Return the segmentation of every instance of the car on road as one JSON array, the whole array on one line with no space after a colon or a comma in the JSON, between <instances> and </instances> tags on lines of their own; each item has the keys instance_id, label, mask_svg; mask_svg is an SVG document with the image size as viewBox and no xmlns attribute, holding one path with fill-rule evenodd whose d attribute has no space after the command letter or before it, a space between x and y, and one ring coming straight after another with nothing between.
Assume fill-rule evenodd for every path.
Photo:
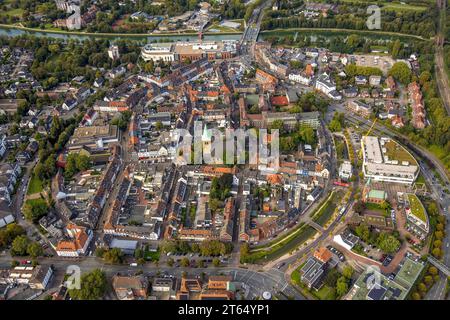
<instances>
[{"instance_id":1,"label":"car on road","mask_svg":"<svg viewBox=\"0 0 450 320\"><path fill-rule=\"evenodd\" d=\"M285 264L285 262L282 262L277 265L277 269L278 269L282 268Z\"/></svg>"}]
</instances>

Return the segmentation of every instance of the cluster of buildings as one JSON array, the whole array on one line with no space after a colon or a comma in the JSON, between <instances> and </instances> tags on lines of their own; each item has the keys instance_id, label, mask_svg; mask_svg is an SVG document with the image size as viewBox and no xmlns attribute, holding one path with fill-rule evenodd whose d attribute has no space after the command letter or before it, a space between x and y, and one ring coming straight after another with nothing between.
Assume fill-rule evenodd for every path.
<instances>
[{"instance_id":1,"label":"cluster of buildings","mask_svg":"<svg viewBox=\"0 0 450 320\"><path fill-rule=\"evenodd\" d=\"M0 58L3 62L0 66L0 95L5 96L12 99L16 98L17 91L26 90L31 90L42 91L42 86L33 76L30 71L30 68L34 60L34 56L32 52L23 48L11 48L4 46L0 48ZM7 100L0 104L0 114L11 114L15 112L17 108L17 103L10 104Z\"/></svg>"},{"instance_id":2,"label":"cluster of buildings","mask_svg":"<svg viewBox=\"0 0 450 320\"><path fill-rule=\"evenodd\" d=\"M405 300L414 284L419 277L424 267L423 263L419 261L420 260L409 253L403 260L395 272L395 275L389 277L380 272L377 268L368 268L358 278L344 299L349 300Z\"/></svg>"},{"instance_id":3,"label":"cluster of buildings","mask_svg":"<svg viewBox=\"0 0 450 320\"><path fill-rule=\"evenodd\" d=\"M219 15L215 13L211 12L211 4L207 2L199 2L197 8L193 11L187 11L182 14L178 16L171 17L161 21L158 25L156 32L160 32L188 30L193 30L198 32L202 32L205 29L212 19L217 18Z\"/></svg>"},{"instance_id":4,"label":"cluster of buildings","mask_svg":"<svg viewBox=\"0 0 450 320\"><path fill-rule=\"evenodd\" d=\"M234 281L231 276L216 276L210 275L206 281L197 277L183 277L179 278L169 277L155 277L151 279L151 283L145 275L133 276L117 274L113 278L112 285L118 299L121 300L234 300L236 290L242 285Z\"/></svg>"},{"instance_id":5,"label":"cluster of buildings","mask_svg":"<svg viewBox=\"0 0 450 320\"><path fill-rule=\"evenodd\" d=\"M195 61L206 57L208 60L227 59L234 57L237 50L237 42L232 40L224 40L220 42L218 41L183 42L146 44L142 49L141 56L146 61L152 60L155 61Z\"/></svg>"},{"instance_id":6,"label":"cluster of buildings","mask_svg":"<svg viewBox=\"0 0 450 320\"><path fill-rule=\"evenodd\" d=\"M417 82L413 82L408 85L408 101L410 102L412 111L412 117L411 121L414 128L419 129L424 129L426 125L425 110L421 91L420 86Z\"/></svg>"},{"instance_id":7,"label":"cluster of buildings","mask_svg":"<svg viewBox=\"0 0 450 320\"><path fill-rule=\"evenodd\" d=\"M42 265L33 266L30 264L27 263L12 267L9 269L0 269L0 300L13 299L28 299L37 296L48 288L49 284L52 279L54 274L54 270L52 266L40 266ZM17 288L23 288L18 292Z\"/></svg>"},{"instance_id":8,"label":"cluster of buildings","mask_svg":"<svg viewBox=\"0 0 450 320\"><path fill-rule=\"evenodd\" d=\"M65 12L72 15L64 19L58 19L53 22L54 27L59 27L66 28L69 30L75 30L80 29L85 27L94 20L99 9L95 4L89 7L85 13L81 13L81 0L55 0L56 5L57 9Z\"/></svg>"}]
</instances>

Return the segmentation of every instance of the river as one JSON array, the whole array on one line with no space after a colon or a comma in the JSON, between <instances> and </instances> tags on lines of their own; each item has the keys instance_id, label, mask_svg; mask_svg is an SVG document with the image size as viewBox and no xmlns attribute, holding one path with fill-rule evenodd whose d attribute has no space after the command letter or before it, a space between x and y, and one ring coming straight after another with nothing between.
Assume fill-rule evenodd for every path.
<instances>
[{"instance_id":1,"label":"river","mask_svg":"<svg viewBox=\"0 0 450 320\"><path fill-rule=\"evenodd\" d=\"M73 39L82 41L90 38L103 39L107 38L113 40L128 39L145 42L177 41L194 41L198 39L198 36L194 34L186 35L117 35L119 36L111 35L106 35L98 34L100 35L91 34L83 35L79 34L61 33L49 31L32 31L20 29L1 27L0 25L0 36L7 36L12 37L24 35L28 35L40 37L46 37L60 39L64 40ZM242 34L207 34L203 36L204 40L216 41L229 40L239 40Z\"/></svg>"}]
</instances>

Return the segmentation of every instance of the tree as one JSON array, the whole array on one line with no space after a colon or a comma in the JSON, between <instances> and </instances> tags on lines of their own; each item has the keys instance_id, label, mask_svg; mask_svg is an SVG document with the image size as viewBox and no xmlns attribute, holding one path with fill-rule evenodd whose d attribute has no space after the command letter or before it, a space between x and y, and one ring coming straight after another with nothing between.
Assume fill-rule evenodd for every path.
<instances>
[{"instance_id":1,"label":"tree","mask_svg":"<svg viewBox=\"0 0 450 320\"><path fill-rule=\"evenodd\" d=\"M361 214L366 208L366 206L364 202L360 200L360 201L355 202L355 204L353 206L353 210L358 213Z\"/></svg>"},{"instance_id":2,"label":"tree","mask_svg":"<svg viewBox=\"0 0 450 320\"><path fill-rule=\"evenodd\" d=\"M437 258L440 258L441 256L441 252L440 248L434 248L431 253L432 253L433 256Z\"/></svg>"},{"instance_id":3,"label":"tree","mask_svg":"<svg viewBox=\"0 0 450 320\"><path fill-rule=\"evenodd\" d=\"M155 125L155 129L158 131L160 131L163 127L163 125L161 121L157 121Z\"/></svg>"},{"instance_id":4,"label":"tree","mask_svg":"<svg viewBox=\"0 0 450 320\"><path fill-rule=\"evenodd\" d=\"M218 267L220 266L220 260L218 258L214 258L212 262L213 264L213 266Z\"/></svg>"},{"instance_id":5,"label":"tree","mask_svg":"<svg viewBox=\"0 0 450 320\"><path fill-rule=\"evenodd\" d=\"M401 44L400 40L397 39L394 43L392 47L391 54L393 58L397 58L399 56L399 52L401 48Z\"/></svg>"},{"instance_id":6,"label":"tree","mask_svg":"<svg viewBox=\"0 0 450 320\"><path fill-rule=\"evenodd\" d=\"M97 247L95 250L95 256L101 258L103 258L103 256L106 251L106 249L102 247Z\"/></svg>"},{"instance_id":7,"label":"tree","mask_svg":"<svg viewBox=\"0 0 450 320\"><path fill-rule=\"evenodd\" d=\"M394 79L405 85L409 84L411 81L412 72L411 70L406 63L402 62L396 62L389 71L388 75L392 76Z\"/></svg>"},{"instance_id":8,"label":"tree","mask_svg":"<svg viewBox=\"0 0 450 320\"><path fill-rule=\"evenodd\" d=\"M419 291L423 293L424 293L428 290L427 289L426 285L422 282L420 284L419 282L418 289Z\"/></svg>"},{"instance_id":9,"label":"tree","mask_svg":"<svg viewBox=\"0 0 450 320\"><path fill-rule=\"evenodd\" d=\"M363 224L358 225L355 230L357 236L361 238L362 240L366 242L369 240L370 234L369 228L367 224L361 223Z\"/></svg>"},{"instance_id":10,"label":"tree","mask_svg":"<svg viewBox=\"0 0 450 320\"><path fill-rule=\"evenodd\" d=\"M167 265L170 267L172 267L174 263L174 262L173 258L169 258L167 261Z\"/></svg>"},{"instance_id":11,"label":"tree","mask_svg":"<svg viewBox=\"0 0 450 320\"><path fill-rule=\"evenodd\" d=\"M430 275L426 275L424 278L423 282L424 280L424 282L427 286L431 286L433 283L433 277Z\"/></svg>"},{"instance_id":12,"label":"tree","mask_svg":"<svg viewBox=\"0 0 450 320\"><path fill-rule=\"evenodd\" d=\"M417 292L413 292L411 296L413 300L420 300L421 298L420 294Z\"/></svg>"},{"instance_id":13,"label":"tree","mask_svg":"<svg viewBox=\"0 0 450 320\"><path fill-rule=\"evenodd\" d=\"M29 244L27 248L27 252L31 257L36 258L43 255L44 251L41 245L37 242L32 242L34 243Z\"/></svg>"},{"instance_id":14,"label":"tree","mask_svg":"<svg viewBox=\"0 0 450 320\"><path fill-rule=\"evenodd\" d=\"M15 223L13 223L8 225L4 228L0 229L0 248L6 247L6 246L10 245L17 236L25 234L25 230L19 225Z\"/></svg>"},{"instance_id":15,"label":"tree","mask_svg":"<svg viewBox=\"0 0 450 320\"><path fill-rule=\"evenodd\" d=\"M349 265L348 265L344 267L342 271L342 275L349 280L351 279L354 271L352 267Z\"/></svg>"},{"instance_id":16,"label":"tree","mask_svg":"<svg viewBox=\"0 0 450 320\"><path fill-rule=\"evenodd\" d=\"M428 270L428 272L432 275L437 275L438 273L438 269L436 267L432 266L430 266Z\"/></svg>"},{"instance_id":17,"label":"tree","mask_svg":"<svg viewBox=\"0 0 450 320\"><path fill-rule=\"evenodd\" d=\"M23 256L27 255L27 249L30 243L30 241L26 235L23 235L16 237L12 243L11 251L11 255L16 256Z\"/></svg>"},{"instance_id":18,"label":"tree","mask_svg":"<svg viewBox=\"0 0 450 320\"><path fill-rule=\"evenodd\" d=\"M390 207L390 203L388 201L384 200L380 205L380 208L384 210L388 210Z\"/></svg>"},{"instance_id":19,"label":"tree","mask_svg":"<svg viewBox=\"0 0 450 320\"><path fill-rule=\"evenodd\" d=\"M176 243L173 241L168 240L164 240L161 245L161 248L162 252L167 253L172 252L172 253L176 251L177 249Z\"/></svg>"},{"instance_id":20,"label":"tree","mask_svg":"<svg viewBox=\"0 0 450 320\"><path fill-rule=\"evenodd\" d=\"M336 289L336 293L338 297L341 297L345 295L348 291L348 281L345 277L341 277L337 280Z\"/></svg>"},{"instance_id":21,"label":"tree","mask_svg":"<svg viewBox=\"0 0 450 320\"><path fill-rule=\"evenodd\" d=\"M183 257L180 262L180 265L183 267L188 267L190 263L189 259L185 257Z\"/></svg>"},{"instance_id":22,"label":"tree","mask_svg":"<svg viewBox=\"0 0 450 320\"><path fill-rule=\"evenodd\" d=\"M442 240L443 238L443 232L441 231L436 231L435 234L435 238L439 240Z\"/></svg>"},{"instance_id":23,"label":"tree","mask_svg":"<svg viewBox=\"0 0 450 320\"><path fill-rule=\"evenodd\" d=\"M26 219L30 221L37 222L41 217L46 215L48 212L49 208L45 200L43 199L37 199L35 200L26 202L23 208L23 212Z\"/></svg>"},{"instance_id":24,"label":"tree","mask_svg":"<svg viewBox=\"0 0 450 320\"><path fill-rule=\"evenodd\" d=\"M83 154L75 153L70 153L67 158L66 160L65 171L64 173L66 178L70 179L71 178L78 172L86 170L90 168L91 162L89 156Z\"/></svg>"},{"instance_id":25,"label":"tree","mask_svg":"<svg viewBox=\"0 0 450 320\"><path fill-rule=\"evenodd\" d=\"M393 253L397 251L400 245L400 241L393 236L383 232L381 232L377 240L379 248L386 253Z\"/></svg>"},{"instance_id":26,"label":"tree","mask_svg":"<svg viewBox=\"0 0 450 320\"><path fill-rule=\"evenodd\" d=\"M105 261L106 262L112 264L117 264L122 262L123 254L120 248L113 248L109 250L108 250L103 254L103 258Z\"/></svg>"},{"instance_id":27,"label":"tree","mask_svg":"<svg viewBox=\"0 0 450 320\"><path fill-rule=\"evenodd\" d=\"M103 297L106 290L107 283L105 273L98 269L96 269L91 272L81 276L80 289L69 289L69 294L72 299L77 300L97 300Z\"/></svg>"},{"instance_id":28,"label":"tree","mask_svg":"<svg viewBox=\"0 0 450 320\"><path fill-rule=\"evenodd\" d=\"M155 68L154 69L154 64L153 60L151 60L147 62L144 66L144 71L148 73L153 73Z\"/></svg>"},{"instance_id":29,"label":"tree","mask_svg":"<svg viewBox=\"0 0 450 320\"><path fill-rule=\"evenodd\" d=\"M302 126L304 127L301 127L298 133L302 140L307 144L314 144L315 140L315 135L314 131L311 127L307 126Z\"/></svg>"},{"instance_id":30,"label":"tree","mask_svg":"<svg viewBox=\"0 0 450 320\"><path fill-rule=\"evenodd\" d=\"M241 259L245 260L245 258L249 255L250 251L250 248L248 243L245 243L240 246L240 255Z\"/></svg>"}]
</instances>

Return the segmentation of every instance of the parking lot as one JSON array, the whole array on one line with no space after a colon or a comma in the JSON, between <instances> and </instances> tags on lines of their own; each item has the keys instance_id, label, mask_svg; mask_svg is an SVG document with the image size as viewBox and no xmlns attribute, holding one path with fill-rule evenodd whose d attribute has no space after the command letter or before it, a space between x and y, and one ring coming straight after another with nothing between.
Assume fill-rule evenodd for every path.
<instances>
[{"instance_id":1,"label":"parking lot","mask_svg":"<svg viewBox=\"0 0 450 320\"><path fill-rule=\"evenodd\" d=\"M375 67L381 69L384 75L388 75L387 74L389 70L395 62L390 56L386 56L366 55L353 55L350 57L354 57L356 65L360 66L369 67Z\"/></svg>"}]
</instances>

